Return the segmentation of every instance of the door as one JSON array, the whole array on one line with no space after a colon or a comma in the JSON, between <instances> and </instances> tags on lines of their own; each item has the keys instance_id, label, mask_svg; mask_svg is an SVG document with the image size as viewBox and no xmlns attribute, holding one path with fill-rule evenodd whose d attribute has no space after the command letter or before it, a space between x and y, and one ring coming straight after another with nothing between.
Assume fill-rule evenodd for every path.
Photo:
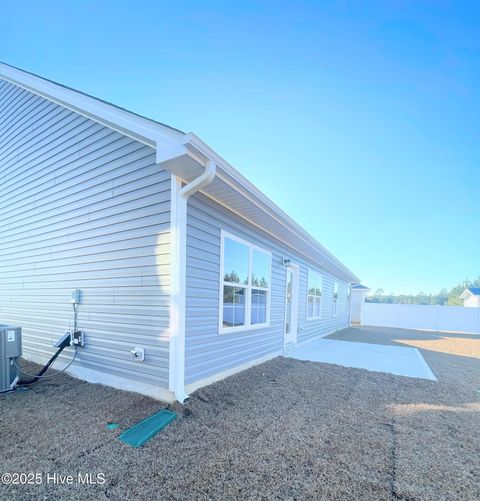
<instances>
[{"instance_id":1,"label":"door","mask_svg":"<svg viewBox=\"0 0 480 501\"><path fill-rule=\"evenodd\" d=\"M283 344L296 343L297 339L298 323L298 304L299 282L299 266L291 264L287 267L286 274L286 285L285 308L284 342Z\"/></svg>"}]
</instances>

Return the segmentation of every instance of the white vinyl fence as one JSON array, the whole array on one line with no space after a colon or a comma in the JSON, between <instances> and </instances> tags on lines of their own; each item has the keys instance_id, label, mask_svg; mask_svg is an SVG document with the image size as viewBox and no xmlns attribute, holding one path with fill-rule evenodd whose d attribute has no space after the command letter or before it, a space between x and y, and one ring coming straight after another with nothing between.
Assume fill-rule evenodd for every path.
<instances>
[{"instance_id":1,"label":"white vinyl fence","mask_svg":"<svg viewBox=\"0 0 480 501\"><path fill-rule=\"evenodd\" d=\"M438 306L370 303L363 303L363 325L377 326L434 331L443 331L460 332L476 334L480 334L480 308L470 307Z\"/></svg>"}]
</instances>

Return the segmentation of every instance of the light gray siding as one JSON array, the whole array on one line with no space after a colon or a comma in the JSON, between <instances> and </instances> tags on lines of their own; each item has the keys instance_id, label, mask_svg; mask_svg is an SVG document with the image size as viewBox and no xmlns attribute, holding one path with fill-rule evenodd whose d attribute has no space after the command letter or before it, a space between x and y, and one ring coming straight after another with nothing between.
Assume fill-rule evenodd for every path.
<instances>
[{"instance_id":1,"label":"light gray siding","mask_svg":"<svg viewBox=\"0 0 480 501\"><path fill-rule=\"evenodd\" d=\"M87 347L79 353L77 365L131 380L168 388L169 282L170 174L155 165L155 153L153 149L60 106L0 79L0 322L20 324L23 328L24 353L30 358L43 360L52 354L52 343L72 325L73 313L69 301L71 288L82 289L82 303L79 309L79 327L87 331ZM145 347L146 363L133 362L129 352L135 346Z\"/></svg>"},{"instance_id":2,"label":"light gray siding","mask_svg":"<svg viewBox=\"0 0 480 501\"><path fill-rule=\"evenodd\" d=\"M340 329L347 327L349 322L349 314L347 304L347 297L349 284L337 280L339 284L339 289L337 303L337 315L333 316L333 291L334 277L322 271L323 281L323 292L321 302L321 319L307 320L307 299L308 269L322 270L302 260L300 267L300 285L299 308L299 323L298 344L317 337L327 335Z\"/></svg>"},{"instance_id":3,"label":"light gray siding","mask_svg":"<svg viewBox=\"0 0 480 501\"><path fill-rule=\"evenodd\" d=\"M307 261L287 247L201 194L197 194L189 199L187 225L187 289L186 312L186 383L189 384L262 357L279 352L283 349L285 306L286 269L282 262L282 257L290 257L300 266L299 317L298 343L327 334L348 326L348 313L346 305L347 283L339 281L338 316L332 317L333 278L323 271L322 319L306 321L307 279L309 266L315 268L314 264ZM271 322L269 328L233 333L218 334L219 313L221 233L222 229L272 252Z\"/></svg>"}]
</instances>

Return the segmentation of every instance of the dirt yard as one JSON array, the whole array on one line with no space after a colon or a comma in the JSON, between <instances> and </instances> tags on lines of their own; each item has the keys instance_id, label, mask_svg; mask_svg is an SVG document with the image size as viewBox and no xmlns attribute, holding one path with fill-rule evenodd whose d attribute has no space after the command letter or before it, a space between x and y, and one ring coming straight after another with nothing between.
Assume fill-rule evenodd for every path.
<instances>
[{"instance_id":1,"label":"dirt yard","mask_svg":"<svg viewBox=\"0 0 480 501\"><path fill-rule=\"evenodd\" d=\"M177 406L178 419L141 449L131 449L116 438L122 430L161 408L160 403L138 395L87 383L64 376L42 382L29 389L0 396L0 473L41 473L41 485L0 486L0 499L186 499L222 499L449 500L480 500L480 336L365 328L345 330L330 337L338 339L419 347L439 380L435 382L316 363L279 358L195 392L185 407ZM46 481L46 474L68 474L76 476L78 472L105 475L104 485L61 485ZM106 424L111 421L120 423L119 430L106 430Z\"/></svg>"}]
</instances>

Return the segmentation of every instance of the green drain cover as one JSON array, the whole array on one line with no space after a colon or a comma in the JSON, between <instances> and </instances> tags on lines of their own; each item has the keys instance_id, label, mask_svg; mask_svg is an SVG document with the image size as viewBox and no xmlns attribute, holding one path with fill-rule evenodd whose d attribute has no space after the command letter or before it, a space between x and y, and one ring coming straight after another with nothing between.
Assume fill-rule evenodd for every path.
<instances>
[{"instance_id":1,"label":"green drain cover","mask_svg":"<svg viewBox=\"0 0 480 501\"><path fill-rule=\"evenodd\" d=\"M126 430L119 435L119 439L125 443L134 447L140 447L164 428L177 417L174 412L164 409L141 421L132 427Z\"/></svg>"}]
</instances>

